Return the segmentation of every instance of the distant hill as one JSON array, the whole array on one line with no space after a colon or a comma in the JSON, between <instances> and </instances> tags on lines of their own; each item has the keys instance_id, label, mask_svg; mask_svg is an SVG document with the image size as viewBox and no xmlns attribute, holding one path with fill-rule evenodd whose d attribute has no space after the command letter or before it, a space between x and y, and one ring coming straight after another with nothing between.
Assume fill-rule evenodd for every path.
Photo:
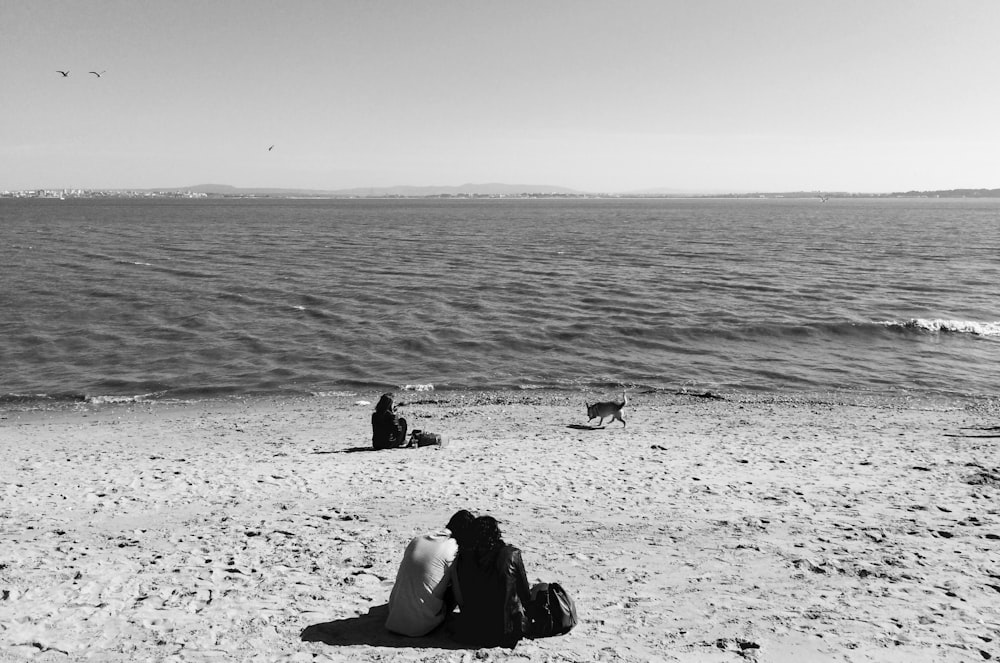
<instances>
[{"instance_id":1,"label":"distant hill","mask_svg":"<svg viewBox=\"0 0 1000 663\"><path fill-rule=\"evenodd\" d=\"M763 198L883 198L891 197L952 198L1000 198L1000 189L959 189L878 193L857 193L834 191L744 192L694 191L661 187L615 193L596 194L553 185L514 185L499 183L469 183L456 186L413 186L363 187L327 190L255 187L237 187L219 184L201 184L188 187L143 190L149 192L168 192L180 194L190 192L212 196L261 197L371 198L402 197L408 198L462 196L516 196L645 197Z\"/></svg>"},{"instance_id":2,"label":"distant hill","mask_svg":"<svg viewBox=\"0 0 1000 663\"><path fill-rule=\"evenodd\" d=\"M180 188L174 190L225 196L323 197L421 197L444 196L506 196L529 195L586 195L581 192L563 187L544 185L513 185L497 183L489 183L475 184L470 183L457 186L407 186L373 187L327 190L268 188L244 188L215 184L204 184Z\"/></svg>"},{"instance_id":3,"label":"distant hill","mask_svg":"<svg viewBox=\"0 0 1000 663\"><path fill-rule=\"evenodd\" d=\"M724 190L698 190L682 189L661 187L622 191L618 195L629 197L629 196L646 197L705 197L719 195L737 195L732 192Z\"/></svg>"},{"instance_id":4,"label":"distant hill","mask_svg":"<svg viewBox=\"0 0 1000 663\"><path fill-rule=\"evenodd\" d=\"M922 191L913 191L893 193L892 195L898 197L931 197L954 198L1000 198L1000 189L952 189L948 190Z\"/></svg>"},{"instance_id":5,"label":"distant hill","mask_svg":"<svg viewBox=\"0 0 1000 663\"><path fill-rule=\"evenodd\" d=\"M292 189L278 188L244 188L218 184L202 184L188 187L182 187L172 190L226 196L274 196L278 197L289 196L327 196L332 195L332 191L318 190Z\"/></svg>"}]
</instances>

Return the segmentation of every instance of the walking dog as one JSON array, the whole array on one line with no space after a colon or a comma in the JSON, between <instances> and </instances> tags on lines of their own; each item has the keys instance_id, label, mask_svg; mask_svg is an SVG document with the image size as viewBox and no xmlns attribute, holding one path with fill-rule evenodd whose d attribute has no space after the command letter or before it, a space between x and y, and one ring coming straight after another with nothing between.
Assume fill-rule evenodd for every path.
<instances>
[{"instance_id":1,"label":"walking dog","mask_svg":"<svg viewBox=\"0 0 1000 663\"><path fill-rule=\"evenodd\" d=\"M599 425L603 427L605 418L612 417L611 421L617 420L621 422L625 428L626 423L623 417L623 411L628 402L627 395L623 389L623 397L621 402L611 401L599 402L592 404L586 404L588 418L588 422L596 418L600 418Z\"/></svg>"}]
</instances>

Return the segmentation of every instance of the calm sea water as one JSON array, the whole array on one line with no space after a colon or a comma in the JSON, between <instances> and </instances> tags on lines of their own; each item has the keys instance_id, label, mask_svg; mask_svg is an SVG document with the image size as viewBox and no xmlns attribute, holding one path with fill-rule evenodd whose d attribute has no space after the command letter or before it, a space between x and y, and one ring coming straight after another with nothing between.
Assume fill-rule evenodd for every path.
<instances>
[{"instance_id":1,"label":"calm sea water","mask_svg":"<svg viewBox=\"0 0 1000 663\"><path fill-rule=\"evenodd\" d=\"M816 393L847 392L981 396L1000 392L1000 202L972 200L815 200L212 200L0 200L0 399L171 399L233 394L300 393L430 386L441 389L542 388L607 391L649 389Z\"/></svg>"}]
</instances>

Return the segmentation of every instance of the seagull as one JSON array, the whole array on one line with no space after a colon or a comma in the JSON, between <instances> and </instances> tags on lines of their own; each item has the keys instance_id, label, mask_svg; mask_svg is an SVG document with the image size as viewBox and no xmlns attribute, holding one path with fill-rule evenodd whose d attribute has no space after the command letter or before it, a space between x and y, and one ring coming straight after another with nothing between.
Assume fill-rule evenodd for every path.
<instances>
[{"instance_id":1,"label":"seagull","mask_svg":"<svg viewBox=\"0 0 1000 663\"><path fill-rule=\"evenodd\" d=\"M275 145L274 146L273 144L268 147L268 151L272 151Z\"/></svg>"},{"instance_id":2,"label":"seagull","mask_svg":"<svg viewBox=\"0 0 1000 663\"><path fill-rule=\"evenodd\" d=\"M69 71L57 70L55 70L59 73L64 77L68 77L69 73Z\"/></svg>"},{"instance_id":3,"label":"seagull","mask_svg":"<svg viewBox=\"0 0 1000 663\"><path fill-rule=\"evenodd\" d=\"M93 74L99 78L101 77L103 73L107 70L103 70L100 72L93 71L87 72Z\"/></svg>"}]
</instances>

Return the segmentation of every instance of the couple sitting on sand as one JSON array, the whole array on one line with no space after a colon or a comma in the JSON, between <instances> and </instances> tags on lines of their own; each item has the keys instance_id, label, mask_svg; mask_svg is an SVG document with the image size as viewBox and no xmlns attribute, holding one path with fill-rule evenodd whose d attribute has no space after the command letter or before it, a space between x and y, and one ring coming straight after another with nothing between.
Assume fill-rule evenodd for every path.
<instances>
[{"instance_id":1,"label":"couple sitting on sand","mask_svg":"<svg viewBox=\"0 0 1000 663\"><path fill-rule=\"evenodd\" d=\"M418 536L410 542L404 554L390 597L386 629L406 636L423 636L438 627L457 605L461 609L451 634L460 642L477 647L514 647L519 640L528 635L528 608L530 601L530 591L519 548L503 543L497 520L489 516L474 517L469 511L461 510L454 514L445 529Z\"/></svg>"}]
</instances>

